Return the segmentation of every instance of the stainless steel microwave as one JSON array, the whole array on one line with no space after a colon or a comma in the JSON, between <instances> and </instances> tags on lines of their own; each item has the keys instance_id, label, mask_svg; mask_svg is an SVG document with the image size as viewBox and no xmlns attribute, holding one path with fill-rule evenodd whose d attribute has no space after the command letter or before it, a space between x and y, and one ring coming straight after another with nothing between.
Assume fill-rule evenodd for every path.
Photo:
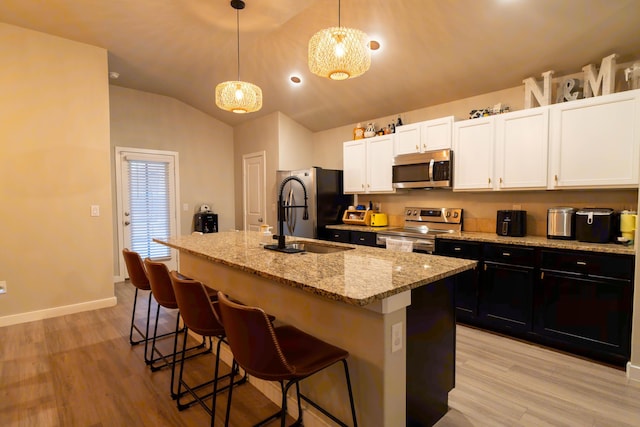
<instances>
[{"instance_id":1,"label":"stainless steel microwave","mask_svg":"<svg viewBox=\"0 0 640 427\"><path fill-rule=\"evenodd\" d=\"M447 149L427 152L406 154L395 156L392 167L392 181L394 188L451 188L453 183L453 175L452 171L453 159L453 152Z\"/></svg>"}]
</instances>

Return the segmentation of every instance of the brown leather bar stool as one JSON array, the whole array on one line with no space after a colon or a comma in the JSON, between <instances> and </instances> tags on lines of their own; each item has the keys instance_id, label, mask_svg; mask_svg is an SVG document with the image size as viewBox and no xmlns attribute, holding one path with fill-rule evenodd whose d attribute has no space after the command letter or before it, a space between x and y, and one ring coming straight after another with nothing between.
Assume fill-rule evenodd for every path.
<instances>
[{"instance_id":1,"label":"brown leather bar stool","mask_svg":"<svg viewBox=\"0 0 640 427\"><path fill-rule=\"evenodd\" d=\"M172 368L170 387L170 392L173 399L177 398L178 393L174 390L175 368L176 362L178 337L179 333L187 331L180 328L180 313L171 281L169 270L165 264L161 262L155 262L148 258L144 262L153 296L157 303L157 308L151 348L150 353L150 365L152 372L168 366ZM174 332L173 353L165 355L156 346L157 339L158 321L160 317L160 307L177 310L175 330ZM211 339L209 339L209 347L205 348L206 340L203 336L203 341L199 344L186 349L182 354L191 353L186 358L194 357L206 353L210 353L212 348ZM213 300L217 300L217 290L210 288L206 288L208 297ZM191 351L198 349L205 349L195 353ZM163 364L155 364L162 360ZM179 276L182 278L187 279L185 276Z\"/></svg>"},{"instance_id":2,"label":"brown leather bar stool","mask_svg":"<svg viewBox=\"0 0 640 427\"><path fill-rule=\"evenodd\" d=\"M227 374L219 377L220 351L221 344L225 338L225 330L219 322L215 311L218 304L211 301L204 285L198 281L184 278L175 271L171 271L170 277L178 306L184 323L187 328L204 337L218 337L213 380L194 386L187 384L183 378L184 366L184 350L186 346L187 334L184 335L183 350L180 366L178 381L178 396L177 401L179 410L184 409L197 401L211 416L211 425L214 426L216 399L217 394L227 389L229 385L218 388L218 381L235 375ZM198 390L213 383L213 391L204 395L199 395ZM194 399L184 405L180 400L185 393L190 393ZM246 375L234 384L237 385L246 382ZM204 399L212 397L211 407L208 406ZM186 388L186 392L182 393L182 387Z\"/></svg>"},{"instance_id":3,"label":"brown leather bar stool","mask_svg":"<svg viewBox=\"0 0 640 427\"><path fill-rule=\"evenodd\" d=\"M282 393L281 410L255 425L261 425L273 419L281 418L281 426L285 426L287 393L291 386L295 384L298 403L298 418L293 425L302 425L302 412L300 400L303 399L341 426L348 427L345 423L299 392L300 381L338 362L343 362L353 421L353 426L357 426L355 410L347 362L348 352L314 337L292 326L273 326L265 312L260 308L241 305L231 301L220 291L218 297L218 305L230 348L235 358L231 371L231 384L237 365L243 368L248 374L267 381L279 381ZM230 387L225 422L226 427L229 422L232 392L233 387Z\"/></svg>"},{"instance_id":4,"label":"brown leather bar stool","mask_svg":"<svg viewBox=\"0 0 640 427\"><path fill-rule=\"evenodd\" d=\"M143 342L145 343L145 353L144 355L145 363L150 364L149 360L147 356L148 351L149 331L149 326L151 310L152 296L151 288L143 262L139 254L126 248L122 250L123 256L128 272L130 281L135 287L135 293L131 321L129 340L131 345L137 345ZM139 289L140 290L149 292L146 324L146 328L144 334L135 324L135 315ZM136 340L133 339L133 333L134 329L142 339Z\"/></svg>"}]
</instances>

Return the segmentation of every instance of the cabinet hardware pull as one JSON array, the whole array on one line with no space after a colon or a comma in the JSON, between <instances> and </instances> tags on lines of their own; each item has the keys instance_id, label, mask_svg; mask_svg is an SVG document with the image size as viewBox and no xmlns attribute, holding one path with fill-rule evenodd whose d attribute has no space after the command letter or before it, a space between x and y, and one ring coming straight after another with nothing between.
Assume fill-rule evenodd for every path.
<instances>
[{"instance_id":1,"label":"cabinet hardware pull","mask_svg":"<svg viewBox=\"0 0 640 427\"><path fill-rule=\"evenodd\" d=\"M454 251L460 251L463 249L460 247L454 247Z\"/></svg>"},{"instance_id":2,"label":"cabinet hardware pull","mask_svg":"<svg viewBox=\"0 0 640 427\"><path fill-rule=\"evenodd\" d=\"M482 267L484 267L484 271L487 271L487 265L486 264Z\"/></svg>"},{"instance_id":3,"label":"cabinet hardware pull","mask_svg":"<svg viewBox=\"0 0 640 427\"><path fill-rule=\"evenodd\" d=\"M588 264L585 262L581 261L577 261L576 264L578 265L585 266Z\"/></svg>"},{"instance_id":4,"label":"cabinet hardware pull","mask_svg":"<svg viewBox=\"0 0 640 427\"><path fill-rule=\"evenodd\" d=\"M488 183L490 186L491 182L491 178L488 178Z\"/></svg>"},{"instance_id":5,"label":"cabinet hardware pull","mask_svg":"<svg viewBox=\"0 0 640 427\"><path fill-rule=\"evenodd\" d=\"M416 150L419 150L419 146L417 144L415 147Z\"/></svg>"},{"instance_id":6,"label":"cabinet hardware pull","mask_svg":"<svg viewBox=\"0 0 640 427\"><path fill-rule=\"evenodd\" d=\"M338 238L339 236L339 234L334 234L334 238Z\"/></svg>"},{"instance_id":7,"label":"cabinet hardware pull","mask_svg":"<svg viewBox=\"0 0 640 427\"><path fill-rule=\"evenodd\" d=\"M362 241L366 240L362 237L358 239L361 241Z\"/></svg>"},{"instance_id":8,"label":"cabinet hardware pull","mask_svg":"<svg viewBox=\"0 0 640 427\"><path fill-rule=\"evenodd\" d=\"M363 183L362 186L363 190L365 187Z\"/></svg>"},{"instance_id":9,"label":"cabinet hardware pull","mask_svg":"<svg viewBox=\"0 0 640 427\"><path fill-rule=\"evenodd\" d=\"M540 280L541 278L541 280L544 279L544 272L541 272Z\"/></svg>"},{"instance_id":10,"label":"cabinet hardware pull","mask_svg":"<svg viewBox=\"0 0 640 427\"><path fill-rule=\"evenodd\" d=\"M556 175L558 174L554 175L554 179L556 183L558 180L558 176Z\"/></svg>"},{"instance_id":11,"label":"cabinet hardware pull","mask_svg":"<svg viewBox=\"0 0 640 427\"><path fill-rule=\"evenodd\" d=\"M427 147L426 144L423 144L423 149L425 149L426 151Z\"/></svg>"},{"instance_id":12,"label":"cabinet hardware pull","mask_svg":"<svg viewBox=\"0 0 640 427\"><path fill-rule=\"evenodd\" d=\"M499 183L502 184L503 182L503 180L501 176L499 179Z\"/></svg>"},{"instance_id":13,"label":"cabinet hardware pull","mask_svg":"<svg viewBox=\"0 0 640 427\"><path fill-rule=\"evenodd\" d=\"M511 255L511 254L507 252L503 252L502 254L503 256L507 256L507 257Z\"/></svg>"}]
</instances>

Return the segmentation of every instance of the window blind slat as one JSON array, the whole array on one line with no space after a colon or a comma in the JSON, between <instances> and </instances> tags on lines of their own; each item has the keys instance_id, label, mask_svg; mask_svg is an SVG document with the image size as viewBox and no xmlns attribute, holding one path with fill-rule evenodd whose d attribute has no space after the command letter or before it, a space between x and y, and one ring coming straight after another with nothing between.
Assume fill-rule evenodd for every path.
<instances>
[{"instance_id":1,"label":"window blind slat","mask_svg":"<svg viewBox=\"0 0 640 427\"><path fill-rule=\"evenodd\" d=\"M169 164L165 162L138 160L128 160L129 169L130 221L131 246L133 251L138 252L143 259L147 257L153 259L170 258L170 248L153 242L152 238L168 238L170 234L170 201Z\"/></svg>"}]
</instances>

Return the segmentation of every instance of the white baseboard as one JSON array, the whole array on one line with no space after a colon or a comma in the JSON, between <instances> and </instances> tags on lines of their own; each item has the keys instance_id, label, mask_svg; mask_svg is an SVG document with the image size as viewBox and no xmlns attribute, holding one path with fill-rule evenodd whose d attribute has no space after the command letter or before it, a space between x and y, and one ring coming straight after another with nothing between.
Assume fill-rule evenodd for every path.
<instances>
[{"instance_id":1,"label":"white baseboard","mask_svg":"<svg viewBox=\"0 0 640 427\"><path fill-rule=\"evenodd\" d=\"M265 396L279 407L281 406L281 391L278 384L270 381L266 381L253 377L249 376L249 382ZM305 427L330 427L334 425L327 422L325 417L317 410L303 401L302 406ZM233 360L233 356L229 348L223 344L220 351L220 359L230 366ZM289 415L294 418L298 417L297 402L294 397L288 397L288 401L287 405ZM190 334L199 339L202 337L190 331ZM217 342L214 342L214 350L216 347Z\"/></svg>"},{"instance_id":2,"label":"white baseboard","mask_svg":"<svg viewBox=\"0 0 640 427\"><path fill-rule=\"evenodd\" d=\"M631 362L627 362L626 369L627 378L628 380L639 381L640 383L640 366L631 364Z\"/></svg>"},{"instance_id":3,"label":"white baseboard","mask_svg":"<svg viewBox=\"0 0 640 427\"><path fill-rule=\"evenodd\" d=\"M114 297L63 306L56 307L6 316L0 317L0 327L40 320L71 314L103 308L115 306L117 302L115 295Z\"/></svg>"}]
</instances>

